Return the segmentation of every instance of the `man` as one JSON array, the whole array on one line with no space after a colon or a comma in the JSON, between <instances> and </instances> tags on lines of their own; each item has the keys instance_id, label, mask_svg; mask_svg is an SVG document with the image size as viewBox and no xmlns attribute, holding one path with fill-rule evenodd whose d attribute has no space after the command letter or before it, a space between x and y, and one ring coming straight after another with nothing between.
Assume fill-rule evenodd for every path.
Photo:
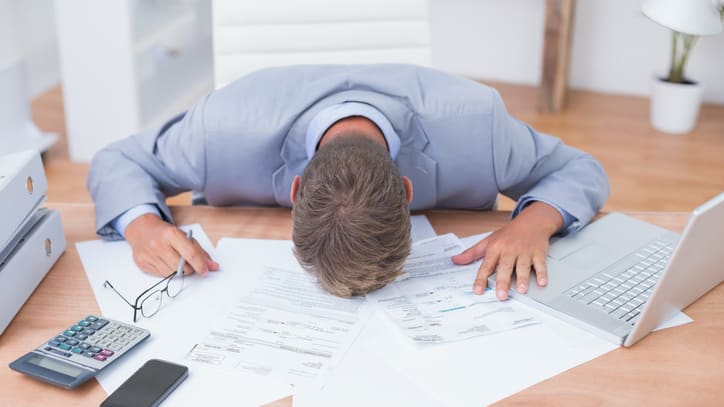
<instances>
[{"instance_id":1,"label":"man","mask_svg":"<svg viewBox=\"0 0 724 407\"><path fill-rule=\"evenodd\" d=\"M161 129L138 134L110 145L95 155L87 184L96 204L97 232L108 239L125 237L132 247L136 264L144 271L168 276L181 256L187 261L186 271L205 275L219 267L195 242L189 242L174 225L164 198L189 190L202 194L210 205L269 205L292 206L294 252L303 267L318 277L321 285L338 296L359 295L384 286L399 274L410 249L409 210L438 208L493 210L499 192L518 200L511 222L468 250L452 258L455 263L466 264L485 257L474 283L474 293L483 293L487 277L497 270L497 298L506 299L512 276L516 276L516 290L526 293L532 270L539 285L546 285L546 258L550 236L583 227L602 206L608 194L608 181L600 165L591 156L562 144L559 139L539 133L508 115L499 94L493 88L430 69L404 65L374 65L366 66L302 66L277 68L258 71L206 96L189 111L169 121Z\"/></svg>"}]
</instances>

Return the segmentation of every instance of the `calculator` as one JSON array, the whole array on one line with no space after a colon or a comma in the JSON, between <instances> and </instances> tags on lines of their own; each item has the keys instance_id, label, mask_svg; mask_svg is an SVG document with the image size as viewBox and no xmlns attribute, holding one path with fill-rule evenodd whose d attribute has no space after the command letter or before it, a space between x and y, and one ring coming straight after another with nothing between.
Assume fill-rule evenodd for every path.
<instances>
[{"instance_id":1,"label":"calculator","mask_svg":"<svg viewBox=\"0 0 724 407\"><path fill-rule=\"evenodd\" d=\"M121 357L150 336L150 331L107 318L89 315L39 346L10 364L10 368L39 380L69 389L75 388L93 377L106 367Z\"/></svg>"}]
</instances>

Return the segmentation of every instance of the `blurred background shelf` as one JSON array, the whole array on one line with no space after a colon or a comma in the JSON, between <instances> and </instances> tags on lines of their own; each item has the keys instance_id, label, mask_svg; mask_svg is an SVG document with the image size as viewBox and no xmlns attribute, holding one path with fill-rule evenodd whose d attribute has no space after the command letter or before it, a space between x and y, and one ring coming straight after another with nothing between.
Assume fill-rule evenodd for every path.
<instances>
[{"instance_id":1,"label":"blurred background shelf","mask_svg":"<svg viewBox=\"0 0 724 407\"><path fill-rule=\"evenodd\" d=\"M121 0L76 0L71 2L55 0L69 153L73 161L89 162L97 151L112 142L143 130L159 126L167 119L185 110L206 93L213 89L213 69L210 18L211 9L210 0L167 0L163 1Z\"/></svg>"}]
</instances>

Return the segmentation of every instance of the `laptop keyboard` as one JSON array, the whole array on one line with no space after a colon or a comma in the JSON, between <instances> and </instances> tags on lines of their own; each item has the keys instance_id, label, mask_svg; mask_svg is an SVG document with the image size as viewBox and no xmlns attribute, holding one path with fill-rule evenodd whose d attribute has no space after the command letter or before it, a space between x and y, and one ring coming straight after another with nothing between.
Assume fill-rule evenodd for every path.
<instances>
[{"instance_id":1,"label":"laptop keyboard","mask_svg":"<svg viewBox=\"0 0 724 407\"><path fill-rule=\"evenodd\" d=\"M615 275L605 271L595 275L579 285L569 289L566 293L570 297L634 325L638 319L642 310L672 253L674 246L673 242L655 240L637 251L634 255L640 258L638 262L622 272Z\"/></svg>"}]
</instances>

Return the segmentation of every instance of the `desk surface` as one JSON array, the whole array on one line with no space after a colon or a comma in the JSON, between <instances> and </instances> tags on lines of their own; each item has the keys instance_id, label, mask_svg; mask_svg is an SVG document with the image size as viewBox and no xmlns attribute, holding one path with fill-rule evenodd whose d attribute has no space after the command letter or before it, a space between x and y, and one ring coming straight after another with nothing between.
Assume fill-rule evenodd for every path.
<instances>
[{"instance_id":1,"label":"desk surface","mask_svg":"<svg viewBox=\"0 0 724 407\"><path fill-rule=\"evenodd\" d=\"M551 378L503 400L504 404L586 405L613 404L684 405L720 405L724 395L724 286L720 285L684 311L694 319L695 323L651 334L631 349L619 349ZM105 393L95 380L72 392L32 380L9 369L7 364L64 328L80 315L99 313L99 309L81 265L75 242L95 239L92 206L87 204L47 204L52 208L60 210L69 247L0 338L0 406L18 405L97 406L105 397ZM201 223L214 244L221 236L291 239L290 210L279 208L235 208L177 207L172 209L178 223ZM495 229L507 222L508 212L433 211L426 213L438 233L454 232L464 236ZM689 215L685 213L632 213L637 217L680 233ZM291 399L287 398L271 404L275 406L290 406Z\"/></svg>"}]
</instances>

